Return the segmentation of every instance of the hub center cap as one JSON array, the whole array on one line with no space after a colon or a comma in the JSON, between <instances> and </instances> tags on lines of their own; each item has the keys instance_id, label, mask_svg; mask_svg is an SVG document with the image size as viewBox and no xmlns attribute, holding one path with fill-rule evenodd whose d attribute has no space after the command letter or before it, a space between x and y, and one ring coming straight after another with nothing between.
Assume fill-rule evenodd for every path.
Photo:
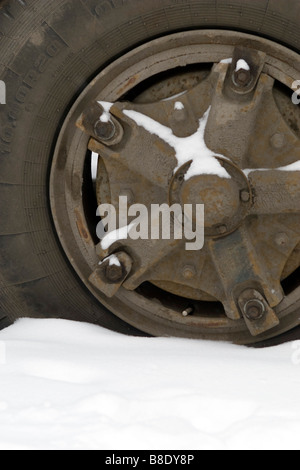
<instances>
[{"instance_id":1,"label":"hub center cap","mask_svg":"<svg viewBox=\"0 0 300 470\"><path fill-rule=\"evenodd\" d=\"M187 204L195 206L203 203L205 212L205 231L206 236L215 237L223 236L232 232L237 229L247 215L250 207L252 198L251 189L248 179L242 171L234 164L228 160L217 157L219 161L226 170L230 178L221 178L216 175L206 174L198 175L186 181L185 176L189 168L189 163L181 167L175 174L170 186L170 204L178 203L183 206ZM194 224L197 221L193 219Z\"/></svg>"},{"instance_id":2,"label":"hub center cap","mask_svg":"<svg viewBox=\"0 0 300 470\"><path fill-rule=\"evenodd\" d=\"M183 184L181 192L182 205L189 204L195 205L198 204L204 204L205 210L205 227L211 228L220 223L225 223L225 220L229 218L234 217L239 208L240 202L239 189L233 180L227 179L222 179L215 175L200 175L202 176L195 177Z\"/></svg>"}]
</instances>

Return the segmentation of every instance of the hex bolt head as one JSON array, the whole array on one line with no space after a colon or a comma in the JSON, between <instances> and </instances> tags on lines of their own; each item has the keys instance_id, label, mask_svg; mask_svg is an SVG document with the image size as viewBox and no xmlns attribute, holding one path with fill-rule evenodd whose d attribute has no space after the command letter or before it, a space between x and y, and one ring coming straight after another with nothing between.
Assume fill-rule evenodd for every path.
<instances>
[{"instance_id":1,"label":"hex bolt head","mask_svg":"<svg viewBox=\"0 0 300 470\"><path fill-rule=\"evenodd\" d=\"M94 127L94 131L96 136L101 140L106 141L111 140L114 136L116 132L116 128L113 122L113 121L110 120L106 121L108 122L99 120L95 123Z\"/></svg>"},{"instance_id":2,"label":"hex bolt head","mask_svg":"<svg viewBox=\"0 0 300 470\"><path fill-rule=\"evenodd\" d=\"M276 133L271 137L270 142L273 148L278 149L282 149L285 145L285 138L284 134L280 133Z\"/></svg>"},{"instance_id":3,"label":"hex bolt head","mask_svg":"<svg viewBox=\"0 0 300 470\"><path fill-rule=\"evenodd\" d=\"M240 70L234 72L233 77L233 81L235 85L241 88L245 88L249 86L252 80L251 70L242 69L238 69Z\"/></svg>"},{"instance_id":4,"label":"hex bolt head","mask_svg":"<svg viewBox=\"0 0 300 470\"><path fill-rule=\"evenodd\" d=\"M121 281L123 277L123 267L120 262L120 265L108 265L106 268L105 273L107 280L113 283L117 283Z\"/></svg>"},{"instance_id":5,"label":"hex bolt head","mask_svg":"<svg viewBox=\"0 0 300 470\"><path fill-rule=\"evenodd\" d=\"M263 302L258 299L252 299L254 300L250 300L245 304L244 309L245 316L251 321L257 321L261 319L264 315L266 311L266 308Z\"/></svg>"}]
</instances>

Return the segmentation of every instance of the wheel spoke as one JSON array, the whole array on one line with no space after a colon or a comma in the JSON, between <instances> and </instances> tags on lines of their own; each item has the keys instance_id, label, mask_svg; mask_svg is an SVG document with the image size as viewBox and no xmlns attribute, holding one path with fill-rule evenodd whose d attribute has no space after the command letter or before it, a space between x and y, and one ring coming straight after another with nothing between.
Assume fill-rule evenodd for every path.
<instances>
[{"instance_id":1,"label":"wheel spoke","mask_svg":"<svg viewBox=\"0 0 300 470\"><path fill-rule=\"evenodd\" d=\"M134 290L140 285L151 278L154 267L175 250L180 249L180 245L184 243L182 239L176 239L171 235L165 239L161 237L156 239L152 239L150 234L143 239L137 239L136 232L136 225L133 224L128 226L126 232L126 227L122 229L114 234L108 234L97 247L97 252L101 260L105 259L109 255L121 249L129 254L134 261L130 275L124 283L124 287L129 290ZM145 224L145 219L140 221L140 225ZM124 236L120 235L122 230L125 234Z\"/></svg>"},{"instance_id":2,"label":"wheel spoke","mask_svg":"<svg viewBox=\"0 0 300 470\"><path fill-rule=\"evenodd\" d=\"M216 65L213 72L217 78L212 100L211 109L205 135L207 145L217 153L225 155L242 169L247 161L252 133L254 132L259 115L264 105L264 96L272 90L274 83L273 79L261 73L264 62L265 56L253 53L252 59L250 53L238 48L235 52L235 57L231 66L227 64L221 63ZM249 64L252 64L250 73L249 84L243 87L237 87L234 82L234 77L239 57L247 57Z\"/></svg>"},{"instance_id":3,"label":"wheel spoke","mask_svg":"<svg viewBox=\"0 0 300 470\"><path fill-rule=\"evenodd\" d=\"M284 295L280 283L278 275L274 277L256 251L250 237L248 232L245 228L241 228L229 236L218 240L211 240L209 244L213 261L224 290L224 297L221 301L229 318L238 319L242 314L252 335L256 335L276 326L279 322L277 317L272 308L276 307L283 299ZM250 320L246 313L239 305L239 300L243 292L248 290L254 290L260 294L264 299L265 309L264 317L257 320Z\"/></svg>"},{"instance_id":4,"label":"wheel spoke","mask_svg":"<svg viewBox=\"0 0 300 470\"><path fill-rule=\"evenodd\" d=\"M250 172L249 177L250 183L254 190L254 196L253 205L250 212L257 215L266 214L284 214L293 213L295 214L300 212L300 161L297 163L286 167L281 170L266 170L264 171L254 170ZM293 169L294 167L296 171L288 171Z\"/></svg>"},{"instance_id":5,"label":"wheel spoke","mask_svg":"<svg viewBox=\"0 0 300 470\"><path fill-rule=\"evenodd\" d=\"M81 115L77 122L77 126L91 137L89 144L89 150L99 154L109 165L109 161L113 159L120 165L129 169L133 174L149 181L157 187L167 188L174 171L178 164L174 148L165 140L157 135L155 128L159 127L168 134L172 133L175 139L183 139L194 135L199 127L199 121L208 109L211 101L212 81L214 77L210 76L193 88L176 97L149 104L137 104L129 102L118 102L111 105L107 103L96 103L88 110ZM138 116L141 121L146 119L151 129L142 125L138 125L133 116ZM103 139L103 135L111 136L111 123L116 130L116 136ZM148 158L143 158L146 150ZM109 113L104 110L109 108Z\"/></svg>"}]
</instances>

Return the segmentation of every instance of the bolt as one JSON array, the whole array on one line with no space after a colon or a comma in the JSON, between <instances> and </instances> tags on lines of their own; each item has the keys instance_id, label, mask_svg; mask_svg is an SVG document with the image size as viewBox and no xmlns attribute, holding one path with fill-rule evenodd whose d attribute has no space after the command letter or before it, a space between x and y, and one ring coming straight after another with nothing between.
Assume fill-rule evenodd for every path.
<instances>
[{"instance_id":1,"label":"bolt","mask_svg":"<svg viewBox=\"0 0 300 470\"><path fill-rule=\"evenodd\" d=\"M192 280L196 275L196 271L194 267L192 266L186 266L183 271L183 277L187 280Z\"/></svg>"},{"instance_id":2,"label":"bolt","mask_svg":"<svg viewBox=\"0 0 300 470\"><path fill-rule=\"evenodd\" d=\"M283 232L284 233L278 233L275 238L275 240L276 244L280 246L284 246L288 244L289 240L289 238L287 234Z\"/></svg>"},{"instance_id":3,"label":"bolt","mask_svg":"<svg viewBox=\"0 0 300 470\"><path fill-rule=\"evenodd\" d=\"M273 135L270 140L272 146L276 149L280 149L284 147L285 143L285 138L284 134L280 133L277 133Z\"/></svg>"},{"instance_id":4,"label":"bolt","mask_svg":"<svg viewBox=\"0 0 300 470\"><path fill-rule=\"evenodd\" d=\"M263 302L257 299L252 299L254 300L249 300L244 306L244 312L246 317L251 321L255 321L259 320L264 316L266 309L266 308Z\"/></svg>"},{"instance_id":5,"label":"bolt","mask_svg":"<svg viewBox=\"0 0 300 470\"><path fill-rule=\"evenodd\" d=\"M219 235L220 234L221 235L226 233L227 231L227 226L225 225L221 225L217 227L217 231Z\"/></svg>"},{"instance_id":6,"label":"bolt","mask_svg":"<svg viewBox=\"0 0 300 470\"><path fill-rule=\"evenodd\" d=\"M241 88L245 88L251 84L252 78L251 72L250 70L242 69L243 68L240 69L235 71L233 75L233 81L235 85Z\"/></svg>"},{"instance_id":7,"label":"bolt","mask_svg":"<svg viewBox=\"0 0 300 470\"><path fill-rule=\"evenodd\" d=\"M248 190L242 190L240 194L241 200L242 202L246 202L245 203L250 201L250 194Z\"/></svg>"},{"instance_id":8,"label":"bolt","mask_svg":"<svg viewBox=\"0 0 300 470\"><path fill-rule=\"evenodd\" d=\"M104 141L110 140L114 137L116 130L114 123L111 120L105 121L98 120L95 124L94 129L95 135L100 139Z\"/></svg>"},{"instance_id":9,"label":"bolt","mask_svg":"<svg viewBox=\"0 0 300 470\"><path fill-rule=\"evenodd\" d=\"M194 308L190 308L192 307L186 309L182 312L182 316L185 317L189 316L189 315L193 314L194 310Z\"/></svg>"},{"instance_id":10,"label":"bolt","mask_svg":"<svg viewBox=\"0 0 300 470\"><path fill-rule=\"evenodd\" d=\"M108 280L109 281L116 284L122 280L123 276L123 267L121 263L119 264L121 265L108 265L106 268L105 273L106 277Z\"/></svg>"}]
</instances>

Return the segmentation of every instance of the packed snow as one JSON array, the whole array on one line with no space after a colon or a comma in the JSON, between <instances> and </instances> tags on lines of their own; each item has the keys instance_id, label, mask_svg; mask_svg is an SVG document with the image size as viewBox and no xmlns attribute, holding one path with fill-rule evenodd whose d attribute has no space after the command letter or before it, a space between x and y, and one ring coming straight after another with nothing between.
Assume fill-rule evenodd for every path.
<instances>
[{"instance_id":1,"label":"packed snow","mask_svg":"<svg viewBox=\"0 0 300 470\"><path fill-rule=\"evenodd\" d=\"M184 110L184 104L182 102L178 101L176 103L175 101L174 109L177 110Z\"/></svg>"},{"instance_id":2,"label":"packed snow","mask_svg":"<svg viewBox=\"0 0 300 470\"><path fill-rule=\"evenodd\" d=\"M263 168L251 169L247 169L243 170L244 173L248 178L251 173L258 172L274 171L291 172L299 172L300 170L300 160L297 161L293 163L282 167L274 168Z\"/></svg>"},{"instance_id":3,"label":"packed snow","mask_svg":"<svg viewBox=\"0 0 300 470\"><path fill-rule=\"evenodd\" d=\"M211 108L210 106L202 118L199 121L199 128L193 135L183 138L175 136L172 129L139 112L131 110L125 110L124 114L135 122L139 126L143 128L150 133L157 136L173 148L175 152L178 164L174 171L175 172L185 164L191 161L191 165L185 176L186 180L202 174L213 174L223 178L230 178L230 175L220 163L216 157L227 158L222 155L217 154L208 148L205 141L205 132Z\"/></svg>"},{"instance_id":4,"label":"packed snow","mask_svg":"<svg viewBox=\"0 0 300 470\"><path fill-rule=\"evenodd\" d=\"M232 58L226 58L228 59L224 59L219 62L222 64L232 64L233 60Z\"/></svg>"},{"instance_id":5,"label":"packed snow","mask_svg":"<svg viewBox=\"0 0 300 470\"><path fill-rule=\"evenodd\" d=\"M138 126L142 127L150 133L157 136L164 141L174 149L178 163L178 167L174 169L175 173L183 164L193 161L185 176L186 180L201 174L213 174L223 178L230 178L230 175L220 163L216 157L227 158L223 156L215 153L207 147L204 136L211 108L210 106L199 122L199 127L196 133L186 138L182 138L175 136L171 128L169 128L154 120L148 116L133 110L124 110L123 113L135 122ZM99 119L103 122L108 122L110 119L110 113L113 103L102 101L97 102L102 106L103 112ZM184 110L183 102L177 101L174 106L174 111L179 110ZM181 97L185 92L175 96ZM95 170L92 174L95 180ZM95 160L95 153L92 158Z\"/></svg>"},{"instance_id":6,"label":"packed snow","mask_svg":"<svg viewBox=\"0 0 300 470\"><path fill-rule=\"evenodd\" d=\"M117 256L113 254L111 255L105 259L105 262L109 261L108 262L109 266L114 266L121 267L121 264ZM102 261L98 264L100 265L103 265L104 261Z\"/></svg>"},{"instance_id":7,"label":"packed snow","mask_svg":"<svg viewBox=\"0 0 300 470\"><path fill-rule=\"evenodd\" d=\"M99 119L101 120L99 121L106 123L110 121L111 117L110 111L113 105L113 103L102 101L97 102L102 106L103 110L103 112Z\"/></svg>"},{"instance_id":8,"label":"packed snow","mask_svg":"<svg viewBox=\"0 0 300 470\"><path fill-rule=\"evenodd\" d=\"M244 59L241 59L237 61L236 67L235 71L237 72L241 70L245 70L248 71L250 70L250 66L248 64Z\"/></svg>"},{"instance_id":9,"label":"packed snow","mask_svg":"<svg viewBox=\"0 0 300 470\"><path fill-rule=\"evenodd\" d=\"M178 339L129 337L114 333L93 325L57 320L41 320L23 319L0 333L0 449L87 449L121 450L282 449L300 449L300 406L299 389L300 343L292 343L268 349L258 350L221 343Z\"/></svg>"},{"instance_id":10,"label":"packed snow","mask_svg":"<svg viewBox=\"0 0 300 470\"><path fill-rule=\"evenodd\" d=\"M294 172L299 172L300 170L300 160L297 161L289 165L283 167L279 167L278 169L279 171Z\"/></svg>"}]
</instances>

